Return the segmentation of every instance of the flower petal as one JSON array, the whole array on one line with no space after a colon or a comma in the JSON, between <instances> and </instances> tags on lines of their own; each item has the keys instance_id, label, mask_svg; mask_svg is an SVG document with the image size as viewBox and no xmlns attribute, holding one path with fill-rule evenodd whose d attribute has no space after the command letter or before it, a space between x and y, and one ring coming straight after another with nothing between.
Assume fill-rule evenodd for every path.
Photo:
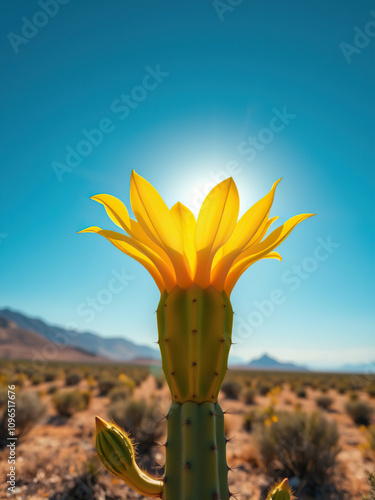
<instances>
[{"instance_id":1,"label":"flower petal","mask_svg":"<svg viewBox=\"0 0 375 500\"><path fill-rule=\"evenodd\" d=\"M128 228L130 227L130 218L126 206L117 198L111 195L105 194L98 194L90 198L102 204L111 220L119 227L128 232Z\"/></svg>"},{"instance_id":2,"label":"flower petal","mask_svg":"<svg viewBox=\"0 0 375 500\"><path fill-rule=\"evenodd\" d=\"M229 293L240 276L247 268L247 263L250 262L250 264L262 258L268 254L285 240L290 233L299 223L316 214L301 214L293 217L276 229L264 240L259 243L253 245L242 252L235 260L226 279L224 289ZM232 275L236 277L234 283Z\"/></svg>"},{"instance_id":3,"label":"flower petal","mask_svg":"<svg viewBox=\"0 0 375 500\"><path fill-rule=\"evenodd\" d=\"M282 259L281 255L277 252L270 252L270 253L260 257L252 256L246 258L237 265L232 267L227 276L225 282L224 289L229 297L233 288L240 277L252 264L259 260L267 258L272 258L281 261Z\"/></svg>"},{"instance_id":4,"label":"flower petal","mask_svg":"<svg viewBox=\"0 0 375 500\"><path fill-rule=\"evenodd\" d=\"M166 204L157 191L152 185L133 170L131 178L130 195L131 205L134 213L138 221L149 237L166 248L183 253L182 238L177 226Z\"/></svg>"},{"instance_id":5,"label":"flower petal","mask_svg":"<svg viewBox=\"0 0 375 500\"><path fill-rule=\"evenodd\" d=\"M126 206L118 199L112 195L100 194L90 198L100 203L104 206L108 215L114 223L125 231L135 240L137 240L147 246L154 251L159 254L168 265L173 275L174 271L173 265L165 251L161 246L157 244L147 235L138 222L130 218Z\"/></svg>"},{"instance_id":6,"label":"flower petal","mask_svg":"<svg viewBox=\"0 0 375 500\"><path fill-rule=\"evenodd\" d=\"M178 201L170 210L173 217L182 235L184 253L188 261L190 269L190 275L193 279L195 273L196 265L196 253L194 241L196 225L195 215L184 205Z\"/></svg>"},{"instance_id":7,"label":"flower petal","mask_svg":"<svg viewBox=\"0 0 375 500\"><path fill-rule=\"evenodd\" d=\"M140 242L120 233L115 232L113 231L103 230L99 227L93 226L79 232L83 233L87 232L99 234L104 237L120 250L133 258L142 264L149 272L151 274L160 290L164 291L166 288L169 292L176 284L176 280L175 275L172 275L169 268L157 254Z\"/></svg>"},{"instance_id":8,"label":"flower petal","mask_svg":"<svg viewBox=\"0 0 375 500\"><path fill-rule=\"evenodd\" d=\"M231 266L235 259L246 246L250 246L261 229L266 226L269 213L271 209L276 188L281 179L275 182L269 193L251 207L241 218L236 225L231 236L223 247L222 254L211 274L211 281L213 285L219 287L223 286L225 280Z\"/></svg>"},{"instance_id":9,"label":"flower petal","mask_svg":"<svg viewBox=\"0 0 375 500\"><path fill-rule=\"evenodd\" d=\"M197 253L197 268L195 278L195 282L204 288L210 285L210 277L212 262L217 251L221 247L228 241L235 227L237 221L239 209L239 198L237 188L232 178L228 178L217 185L210 191L204 200L198 216L195 238L195 245Z\"/></svg>"},{"instance_id":10,"label":"flower petal","mask_svg":"<svg viewBox=\"0 0 375 500\"><path fill-rule=\"evenodd\" d=\"M142 228L155 243L163 247L172 261L177 277L177 279L181 287L187 287L192 281L189 272L189 266L183 250L182 236L167 206L155 188L150 183L140 176L133 170L131 178L130 195L131 205L134 213L138 221Z\"/></svg>"}]
</instances>

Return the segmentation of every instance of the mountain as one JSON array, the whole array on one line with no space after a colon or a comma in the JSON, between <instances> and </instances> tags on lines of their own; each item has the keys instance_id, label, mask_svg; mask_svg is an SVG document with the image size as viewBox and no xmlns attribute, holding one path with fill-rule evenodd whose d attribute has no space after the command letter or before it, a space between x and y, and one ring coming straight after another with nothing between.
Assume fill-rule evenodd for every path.
<instances>
[{"instance_id":1,"label":"mountain","mask_svg":"<svg viewBox=\"0 0 375 500\"><path fill-rule=\"evenodd\" d=\"M259 369L272 370L279 371L277 370L288 371L309 371L308 368L291 363L280 362L266 354L265 354L258 358L253 360L248 363L247 366L253 369Z\"/></svg>"},{"instance_id":2,"label":"mountain","mask_svg":"<svg viewBox=\"0 0 375 500\"><path fill-rule=\"evenodd\" d=\"M59 361L86 362L101 361L105 361L105 358L99 357L92 354L81 349L68 346L58 346L37 333L20 328L16 323L0 315L0 356L9 359L34 359L39 364L50 360Z\"/></svg>"},{"instance_id":3,"label":"mountain","mask_svg":"<svg viewBox=\"0 0 375 500\"><path fill-rule=\"evenodd\" d=\"M0 316L16 324L21 329L25 331L33 332L47 339L52 343L63 346L65 351L67 346L80 349L89 354L102 357L121 362L126 362L138 359L146 359L159 360L160 356L159 351L148 346L136 344L128 340L121 338L111 338L103 337L91 332L80 332L69 330L59 326L55 326L47 323L41 319L33 318L19 312L7 308L0 310Z\"/></svg>"}]
</instances>

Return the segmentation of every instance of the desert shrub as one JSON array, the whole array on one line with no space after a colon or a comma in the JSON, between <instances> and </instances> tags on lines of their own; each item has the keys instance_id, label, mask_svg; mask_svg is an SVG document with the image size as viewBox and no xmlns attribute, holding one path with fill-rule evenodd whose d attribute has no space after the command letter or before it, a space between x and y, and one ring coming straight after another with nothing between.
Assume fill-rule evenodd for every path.
<instances>
[{"instance_id":1,"label":"desert shrub","mask_svg":"<svg viewBox=\"0 0 375 500\"><path fill-rule=\"evenodd\" d=\"M371 416L373 412L372 408L367 402L362 400L356 401L348 401L345 407L347 413L352 419L356 424L368 426L370 423Z\"/></svg>"},{"instance_id":2,"label":"desert shrub","mask_svg":"<svg viewBox=\"0 0 375 500\"><path fill-rule=\"evenodd\" d=\"M111 403L115 403L118 401L123 401L129 398L130 392L128 389L121 387L114 387L109 394L110 399Z\"/></svg>"},{"instance_id":3,"label":"desert shrub","mask_svg":"<svg viewBox=\"0 0 375 500\"><path fill-rule=\"evenodd\" d=\"M364 496L363 495L362 500L375 500L375 473L373 473L367 472L368 476L368 480L370 485L370 490L369 495Z\"/></svg>"},{"instance_id":4,"label":"desert shrub","mask_svg":"<svg viewBox=\"0 0 375 500\"><path fill-rule=\"evenodd\" d=\"M234 381L225 381L222 385L221 389L227 399L238 399L241 391L241 386L238 382Z\"/></svg>"},{"instance_id":5,"label":"desert shrub","mask_svg":"<svg viewBox=\"0 0 375 500\"><path fill-rule=\"evenodd\" d=\"M163 374L154 377L158 389L161 389L163 386L165 382L165 378Z\"/></svg>"},{"instance_id":6,"label":"desert shrub","mask_svg":"<svg viewBox=\"0 0 375 500\"><path fill-rule=\"evenodd\" d=\"M117 386L119 386L119 380L113 377L106 377L104 378L99 379L98 383L99 393L100 396L106 396L112 390Z\"/></svg>"},{"instance_id":7,"label":"desert shrub","mask_svg":"<svg viewBox=\"0 0 375 500\"><path fill-rule=\"evenodd\" d=\"M82 378L80 374L78 373L69 373L66 375L65 382L66 386L73 386L79 384Z\"/></svg>"},{"instance_id":8,"label":"desert shrub","mask_svg":"<svg viewBox=\"0 0 375 500\"><path fill-rule=\"evenodd\" d=\"M372 398L375 398L375 384L372 384L367 387L367 391L368 395Z\"/></svg>"},{"instance_id":9,"label":"desert shrub","mask_svg":"<svg viewBox=\"0 0 375 500\"><path fill-rule=\"evenodd\" d=\"M270 384L266 382L259 382L257 386L257 390L259 394L264 396L270 392L272 388L271 384Z\"/></svg>"},{"instance_id":10,"label":"desert shrub","mask_svg":"<svg viewBox=\"0 0 375 500\"><path fill-rule=\"evenodd\" d=\"M244 391L243 396L245 404L250 405L250 404L254 404L255 400L256 391L254 389L250 388L249 388Z\"/></svg>"},{"instance_id":11,"label":"desert shrub","mask_svg":"<svg viewBox=\"0 0 375 500\"><path fill-rule=\"evenodd\" d=\"M71 417L75 412L83 410L87 408L91 399L91 392L87 391L71 390L73 391L57 392L53 397L53 403L55 408L60 416Z\"/></svg>"},{"instance_id":12,"label":"desert shrub","mask_svg":"<svg viewBox=\"0 0 375 500\"><path fill-rule=\"evenodd\" d=\"M40 374L36 374L31 377L31 384L35 386L40 384L44 382L44 377Z\"/></svg>"},{"instance_id":13,"label":"desert shrub","mask_svg":"<svg viewBox=\"0 0 375 500\"><path fill-rule=\"evenodd\" d=\"M324 410L329 410L333 403L333 399L331 397L323 395L324 396L320 396L316 399L316 403L318 407Z\"/></svg>"},{"instance_id":14,"label":"desert shrub","mask_svg":"<svg viewBox=\"0 0 375 500\"><path fill-rule=\"evenodd\" d=\"M302 412L279 414L278 421L272 423L268 426L263 425L260 431L259 440L259 449L262 460L268 471L276 477L297 477L306 484L306 489L313 491L320 485L324 484L331 478L338 451L338 432L336 423L327 419L318 412L308 415Z\"/></svg>"},{"instance_id":15,"label":"desert shrub","mask_svg":"<svg viewBox=\"0 0 375 500\"><path fill-rule=\"evenodd\" d=\"M306 391L304 387L297 387L295 391L298 398L306 398Z\"/></svg>"},{"instance_id":16,"label":"desert shrub","mask_svg":"<svg viewBox=\"0 0 375 500\"><path fill-rule=\"evenodd\" d=\"M118 380L122 387L126 388L130 391L132 391L136 385L135 382L132 378L125 374L124 373L120 373L118 376Z\"/></svg>"},{"instance_id":17,"label":"desert shrub","mask_svg":"<svg viewBox=\"0 0 375 500\"><path fill-rule=\"evenodd\" d=\"M45 382L51 382L55 380L56 380L57 376L58 375L56 371L49 371L44 373L44 378Z\"/></svg>"},{"instance_id":18,"label":"desert shrub","mask_svg":"<svg viewBox=\"0 0 375 500\"><path fill-rule=\"evenodd\" d=\"M9 385L15 385L17 389L23 389L27 380L27 375L26 375L23 373L18 373L18 374L12 377L9 381Z\"/></svg>"},{"instance_id":19,"label":"desert shrub","mask_svg":"<svg viewBox=\"0 0 375 500\"><path fill-rule=\"evenodd\" d=\"M127 400L118 401L110 405L108 409L108 417L112 419L121 427L131 434L138 444L138 451L141 453L149 453L152 446L154 446L156 441L161 438L164 432L164 426L161 421L162 417L159 411L158 406L155 402L148 404L143 400L136 400L132 398Z\"/></svg>"},{"instance_id":20,"label":"desert shrub","mask_svg":"<svg viewBox=\"0 0 375 500\"><path fill-rule=\"evenodd\" d=\"M47 408L42 403L39 395L33 392L21 392L16 395L16 420L15 437L21 438L31 430L44 414ZM0 421L0 436L7 436L8 414L8 409L6 406Z\"/></svg>"},{"instance_id":21,"label":"desert shrub","mask_svg":"<svg viewBox=\"0 0 375 500\"><path fill-rule=\"evenodd\" d=\"M48 389L48 391L47 389L48 394L55 394L58 390L58 386L56 385L51 385Z\"/></svg>"},{"instance_id":22,"label":"desert shrub","mask_svg":"<svg viewBox=\"0 0 375 500\"><path fill-rule=\"evenodd\" d=\"M342 384L337 387L337 392L338 390L339 394L345 394L348 390L348 386L344 384Z\"/></svg>"},{"instance_id":23,"label":"desert shrub","mask_svg":"<svg viewBox=\"0 0 375 500\"><path fill-rule=\"evenodd\" d=\"M329 390L329 386L327 385L322 385L321 387L320 385L320 390L323 394L327 394Z\"/></svg>"},{"instance_id":24,"label":"desert shrub","mask_svg":"<svg viewBox=\"0 0 375 500\"><path fill-rule=\"evenodd\" d=\"M243 419L243 429L247 432L251 432L253 428L255 420L256 420L254 412L246 412Z\"/></svg>"},{"instance_id":25,"label":"desert shrub","mask_svg":"<svg viewBox=\"0 0 375 500\"><path fill-rule=\"evenodd\" d=\"M351 391L349 394L349 400L352 401L358 401L359 397L359 395L357 391Z\"/></svg>"}]
</instances>

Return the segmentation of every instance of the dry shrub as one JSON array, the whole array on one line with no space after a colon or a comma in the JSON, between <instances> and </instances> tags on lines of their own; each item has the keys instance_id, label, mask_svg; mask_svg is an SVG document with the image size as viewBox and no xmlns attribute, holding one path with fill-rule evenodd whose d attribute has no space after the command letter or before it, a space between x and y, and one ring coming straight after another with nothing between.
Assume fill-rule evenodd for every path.
<instances>
[{"instance_id":1,"label":"dry shrub","mask_svg":"<svg viewBox=\"0 0 375 500\"><path fill-rule=\"evenodd\" d=\"M249 388L244 391L243 396L245 404L250 405L255 403L255 399L256 393L255 389Z\"/></svg>"},{"instance_id":2,"label":"dry shrub","mask_svg":"<svg viewBox=\"0 0 375 500\"><path fill-rule=\"evenodd\" d=\"M39 395L33 392L21 392L16 395L15 404L16 402L15 413L16 426L15 429L15 437L21 438L31 430L45 413L46 409L45 405L42 403ZM0 436L7 436L8 418L8 409L6 405L0 421Z\"/></svg>"},{"instance_id":3,"label":"dry shrub","mask_svg":"<svg viewBox=\"0 0 375 500\"><path fill-rule=\"evenodd\" d=\"M111 403L115 403L119 401L124 401L129 398L130 394L130 390L122 387L114 387L109 394L110 399Z\"/></svg>"},{"instance_id":4,"label":"dry shrub","mask_svg":"<svg viewBox=\"0 0 375 500\"><path fill-rule=\"evenodd\" d=\"M53 396L52 400L55 408L60 416L70 417L77 412L82 410L87 409L91 399L91 391L84 391L74 390L72 391L58 392Z\"/></svg>"},{"instance_id":5,"label":"dry shrub","mask_svg":"<svg viewBox=\"0 0 375 500\"><path fill-rule=\"evenodd\" d=\"M154 402L147 404L145 400L136 400L132 398L131 399L118 401L110 405L108 409L108 417L114 420L115 423L131 434L137 444L137 448L140 454L145 453L149 453L152 446L163 436L165 429L165 423L162 418L158 404Z\"/></svg>"},{"instance_id":6,"label":"dry shrub","mask_svg":"<svg viewBox=\"0 0 375 500\"><path fill-rule=\"evenodd\" d=\"M106 396L110 392L116 387L119 386L120 383L118 379L114 377L109 376L105 376L105 377L99 379L98 383L99 393L100 396Z\"/></svg>"},{"instance_id":7,"label":"dry shrub","mask_svg":"<svg viewBox=\"0 0 375 500\"><path fill-rule=\"evenodd\" d=\"M368 480L370 485L370 490L369 495L363 496L362 500L375 500L375 473L373 472L367 472L368 476Z\"/></svg>"},{"instance_id":8,"label":"dry shrub","mask_svg":"<svg viewBox=\"0 0 375 500\"><path fill-rule=\"evenodd\" d=\"M333 399L331 397L327 396L321 396L316 399L316 403L318 407L324 410L329 410L333 403Z\"/></svg>"},{"instance_id":9,"label":"dry shrub","mask_svg":"<svg viewBox=\"0 0 375 500\"><path fill-rule=\"evenodd\" d=\"M302 386L295 388L295 392L298 398L306 398L306 391L304 387Z\"/></svg>"},{"instance_id":10,"label":"dry shrub","mask_svg":"<svg viewBox=\"0 0 375 500\"><path fill-rule=\"evenodd\" d=\"M68 373L66 376L65 382L66 386L72 386L76 385L80 383L82 378L80 374L78 373Z\"/></svg>"},{"instance_id":11,"label":"dry shrub","mask_svg":"<svg viewBox=\"0 0 375 500\"><path fill-rule=\"evenodd\" d=\"M354 401L350 400L347 403L345 407L347 414L352 418L353 422L359 425L363 425L367 426L370 424L371 416L373 412L373 408L365 401L361 400Z\"/></svg>"},{"instance_id":12,"label":"dry shrub","mask_svg":"<svg viewBox=\"0 0 375 500\"><path fill-rule=\"evenodd\" d=\"M224 394L226 398L231 399L238 399L241 391L241 386L238 382L232 381L225 381L222 385L221 390Z\"/></svg>"},{"instance_id":13,"label":"dry shrub","mask_svg":"<svg viewBox=\"0 0 375 500\"><path fill-rule=\"evenodd\" d=\"M259 441L259 450L264 464L271 475L281 477L297 477L306 484L306 489L313 491L320 485L327 484L332 476L332 472L335 465L336 457L339 450L338 445L338 432L336 423L327 419L318 412L308 415L301 412L291 413L283 413L279 415L279 420L269 426L263 425L260 432Z\"/></svg>"}]
</instances>

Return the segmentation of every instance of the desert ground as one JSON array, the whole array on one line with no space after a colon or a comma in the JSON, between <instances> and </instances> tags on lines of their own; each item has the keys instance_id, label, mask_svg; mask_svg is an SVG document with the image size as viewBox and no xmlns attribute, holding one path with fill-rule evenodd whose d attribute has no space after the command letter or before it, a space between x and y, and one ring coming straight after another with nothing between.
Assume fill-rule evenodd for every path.
<instances>
[{"instance_id":1,"label":"desert ground","mask_svg":"<svg viewBox=\"0 0 375 500\"><path fill-rule=\"evenodd\" d=\"M2 361L0 365L1 451L0 471L2 479L0 498L7 498L6 476L9 472L6 423L7 385L15 386L17 443L16 450L16 486L12 498L19 500L60 500L79 499L112 500L144 498L108 473L100 464L95 451L94 419L97 414L107 420L113 419L131 433L138 446L139 463L153 475L161 476L163 472L166 416L170 402L169 391L159 366L101 365L54 363L37 373L27 362ZM230 370L224 383L219 402L225 413L225 427L228 440L227 454L230 490L238 500L264 500L268 490L278 478L288 476L299 500L361 500L369 491L366 471L375 470L375 433L374 418L375 400L374 379L368 376L304 373L291 373Z\"/></svg>"}]
</instances>

